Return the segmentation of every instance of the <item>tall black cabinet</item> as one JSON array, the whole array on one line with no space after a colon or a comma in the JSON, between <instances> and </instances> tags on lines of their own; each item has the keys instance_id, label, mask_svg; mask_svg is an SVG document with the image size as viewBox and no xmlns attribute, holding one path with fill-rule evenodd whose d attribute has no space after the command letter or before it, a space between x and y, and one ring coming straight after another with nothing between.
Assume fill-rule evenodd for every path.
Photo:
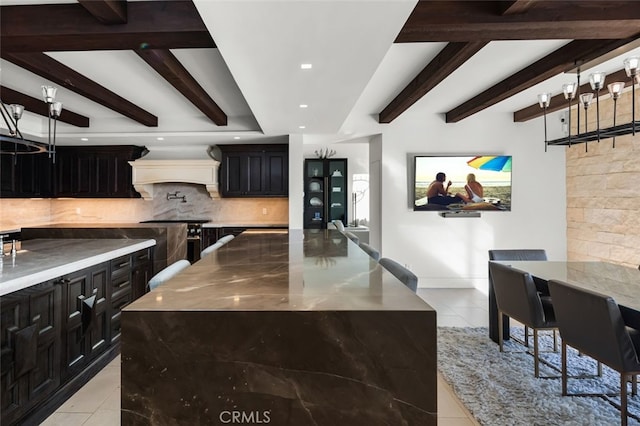
<instances>
[{"instance_id":1,"label":"tall black cabinet","mask_svg":"<svg viewBox=\"0 0 640 426\"><path fill-rule=\"evenodd\" d=\"M306 159L304 167L304 229L326 229L328 223L334 220L340 220L346 224L347 220L348 195L347 180L347 159Z\"/></svg>"}]
</instances>

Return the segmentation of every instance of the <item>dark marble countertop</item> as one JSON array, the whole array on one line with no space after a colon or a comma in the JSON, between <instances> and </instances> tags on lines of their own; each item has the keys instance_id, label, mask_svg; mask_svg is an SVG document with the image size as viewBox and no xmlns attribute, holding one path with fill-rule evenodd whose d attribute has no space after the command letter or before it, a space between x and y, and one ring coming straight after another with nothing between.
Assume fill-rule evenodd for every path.
<instances>
[{"instance_id":1,"label":"dark marble countertop","mask_svg":"<svg viewBox=\"0 0 640 426\"><path fill-rule=\"evenodd\" d=\"M335 230L306 231L292 230L275 233L254 230L240 235L217 251L195 263L171 280L129 305L125 310L138 311L335 311L346 310L369 311L432 311L433 309L342 234Z\"/></svg>"},{"instance_id":2,"label":"dark marble countertop","mask_svg":"<svg viewBox=\"0 0 640 426\"><path fill-rule=\"evenodd\" d=\"M73 272L155 245L155 239L101 239L97 240L85 239L36 239L22 242L20 249L15 257L9 256L0 257L0 296Z\"/></svg>"},{"instance_id":3,"label":"dark marble countertop","mask_svg":"<svg viewBox=\"0 0 640 426\"><path fill-rule=\"evenodd\" d=\"M268 223L246 222L240 222L218 221L211 221L203 224L202 225L203 228L218 228L229 227L252 228L288 228L288 223Z\"/></svg>"}]
</instances>

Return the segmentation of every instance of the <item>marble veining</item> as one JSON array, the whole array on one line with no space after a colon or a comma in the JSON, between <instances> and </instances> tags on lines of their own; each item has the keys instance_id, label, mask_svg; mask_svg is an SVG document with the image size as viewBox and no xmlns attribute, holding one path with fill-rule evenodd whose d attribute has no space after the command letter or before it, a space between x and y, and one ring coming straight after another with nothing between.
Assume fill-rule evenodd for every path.
<instances>
[{"instance_id":1,"label":"marble veining","mask_svg":"<svg viewBox=\"0 0 640 426\"><path fill-rule=\"evenodd\" d=\"M8 256L0 257L0 296L89 267L155 245L155 240L111 239L96 240L58 239L32 240L22 242L22 250L14 257Z\"/></svg>"},{"instance_id":2,"label":"marble veining","mask_svg":"<svg viewBox=\"0 0 640 426\"><path fill-rule=\"evenodd\" d=\"M124 308L122 315L122 424L223 424L234 411L248 420L245 424L270 423L280 425L339 425L356 424L379 425L435 425L437 420L436 357L436 312L394 277L384 270L356 245L336 231L306 232L291 231L282 233L252 232L240 235L216 252L200 260L173 279Z\"/></svg>"}]
</instances>

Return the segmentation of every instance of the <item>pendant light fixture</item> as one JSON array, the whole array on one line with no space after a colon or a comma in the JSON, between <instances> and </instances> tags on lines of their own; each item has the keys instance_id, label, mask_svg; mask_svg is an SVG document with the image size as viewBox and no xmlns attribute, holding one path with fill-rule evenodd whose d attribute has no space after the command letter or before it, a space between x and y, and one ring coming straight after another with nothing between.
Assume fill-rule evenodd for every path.
<instances>
[{"instance_id":1,"label":"pendant light fixture","mask_svg":"<svg viewBox=\"0 0 640 426\"><path fill-rule=\"evenodd\" d=\"M615 82L608 85L608 90L614 102L613 126L615 129L616 123L616 111L617 101L624 87L625 83L623 82ZM615 142L616 138L614 133L613 140L613 148L615 148Z\"/></svg>"},{"instance_id":2,"label":"pendant light fixture","mask_svg":"<svg viewBox=\"0 0 640 426\"><path fill-rule=\"evenodd\" d=\"M545 152L547 152L548 139L547 134L547 124L546 113L547 109L549 106L551 98L551 93L543 93L538 95L538 99L540 107L543 108L544 121L545 147Z\"/></svg>"},{"instance_id":3,"label":"pendant light fixture","mask_svg":"<svg viewBox=\"0 0 640 426\"><path fill-rule=\"evenodd\" d=\"M600 128L599 97L599 92L604 86L606 75L604 72L598 72L590 74L590 82L591 88L595 91L596 101L597 126L597 141L600 142Z\"/></svg>"},{"instance_id":4,"label":"pendant light fixture","mask_svg":"<svg viewBox=\"0 0 640 426\"><path fill-rule=\"evenodd\" d=\"M632 57L624 59L624 63L625 71L628 77L630 77L632 81L632 134L635 135L636 133L635 110L635 81L636 79L640 80L640 76L638 72L638 68L640 64L640 57Z\"/></svg>"},{"instance_id":5,"label":"pendant light fixture","mask_svg":"<svg viewBox=\"0 0 640 426\"><path fill-rule=\"evenodd\" d=\"M593 93L584 93L580 95L580 103L584 109L585 123L584 121L585 127L584 131L586 135L588 131L588 109L593 99ZM589 151L588 150L588 141L585 141L585 152ZM578 117L579 115L579 109L578 111ZM578 131L579 134L579 128Z\"/></svg>"},{"instance_id":6,"label":"pendant light fixture","mask_svg":"<svg viewBox=\"0 0 640 426\"><path fill-rule=\"evenodd\" d=\"M571 103L575 96L577 88L577 84L574 82L563 84L563 88L562 86L564 96L568 101L568 145L571 146Z\"/></svg>"}]
</instances>

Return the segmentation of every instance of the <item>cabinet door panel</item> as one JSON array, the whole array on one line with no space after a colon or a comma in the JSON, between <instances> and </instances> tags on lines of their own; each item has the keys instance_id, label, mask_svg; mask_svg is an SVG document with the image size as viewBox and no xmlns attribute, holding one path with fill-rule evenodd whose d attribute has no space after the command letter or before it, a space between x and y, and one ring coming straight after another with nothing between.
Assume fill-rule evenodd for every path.
<instances>
[{"instance_id":1,"label":"cabinet door panel","mask_svg":"<svg viewBox=\"0 0 640 426\"><path fill-rule=\"evenodd\" d=\"M265 190L268 195L288 195L288 153L285 152L281 153L266 152L265 155L265 181L266 179Z\"/></svg>"},{"instance_id":2,"label":"cabinet door panel","mask_svg":"<svg viewBox=\"0 0 640 426\"><path fill-rule=\"evenodd\" d=\"M246 195L260 195L264 190L264 180L263 153L255 153L253 154L247 154L246 163L247 161L247 168L245 171L248 184L246 190Z\"/></svg>"},{"instance_id":3,"label":"cabinet door panel","mask_svg":"<svg viewBox=\"0 0 640 426\"><path fill-rule=\"evenodd\" d=\"M107 301L108 287L110 285L108 271L105 263L91 272L91 282L88 297L95 296L95 301L93 307L95 311L92 317L95 323L91 324L84 323L85 332L89 343L89 352L92 356L103 349L109 343L108 328L108 305Z\"/></svg>"},{"instance_id":4,"label":"cabinet door panel","mask_svg":"<svg viewBox=\"0 0 640 426\"><path fill-rule=\"evenodd\" d=\"M87 351L83 332L82 311L82 302L86 296L90 278L88 271L84 270L70 275L64 282L64 289L63 294L65 298L63 305L65 308L63 315L65 319L65 334L63 337L63 344L65 348L64 357L64 361L65 370L62 377L70 377L79 371L84 363L87 355Z\"/></svg>"}]
</instances>

